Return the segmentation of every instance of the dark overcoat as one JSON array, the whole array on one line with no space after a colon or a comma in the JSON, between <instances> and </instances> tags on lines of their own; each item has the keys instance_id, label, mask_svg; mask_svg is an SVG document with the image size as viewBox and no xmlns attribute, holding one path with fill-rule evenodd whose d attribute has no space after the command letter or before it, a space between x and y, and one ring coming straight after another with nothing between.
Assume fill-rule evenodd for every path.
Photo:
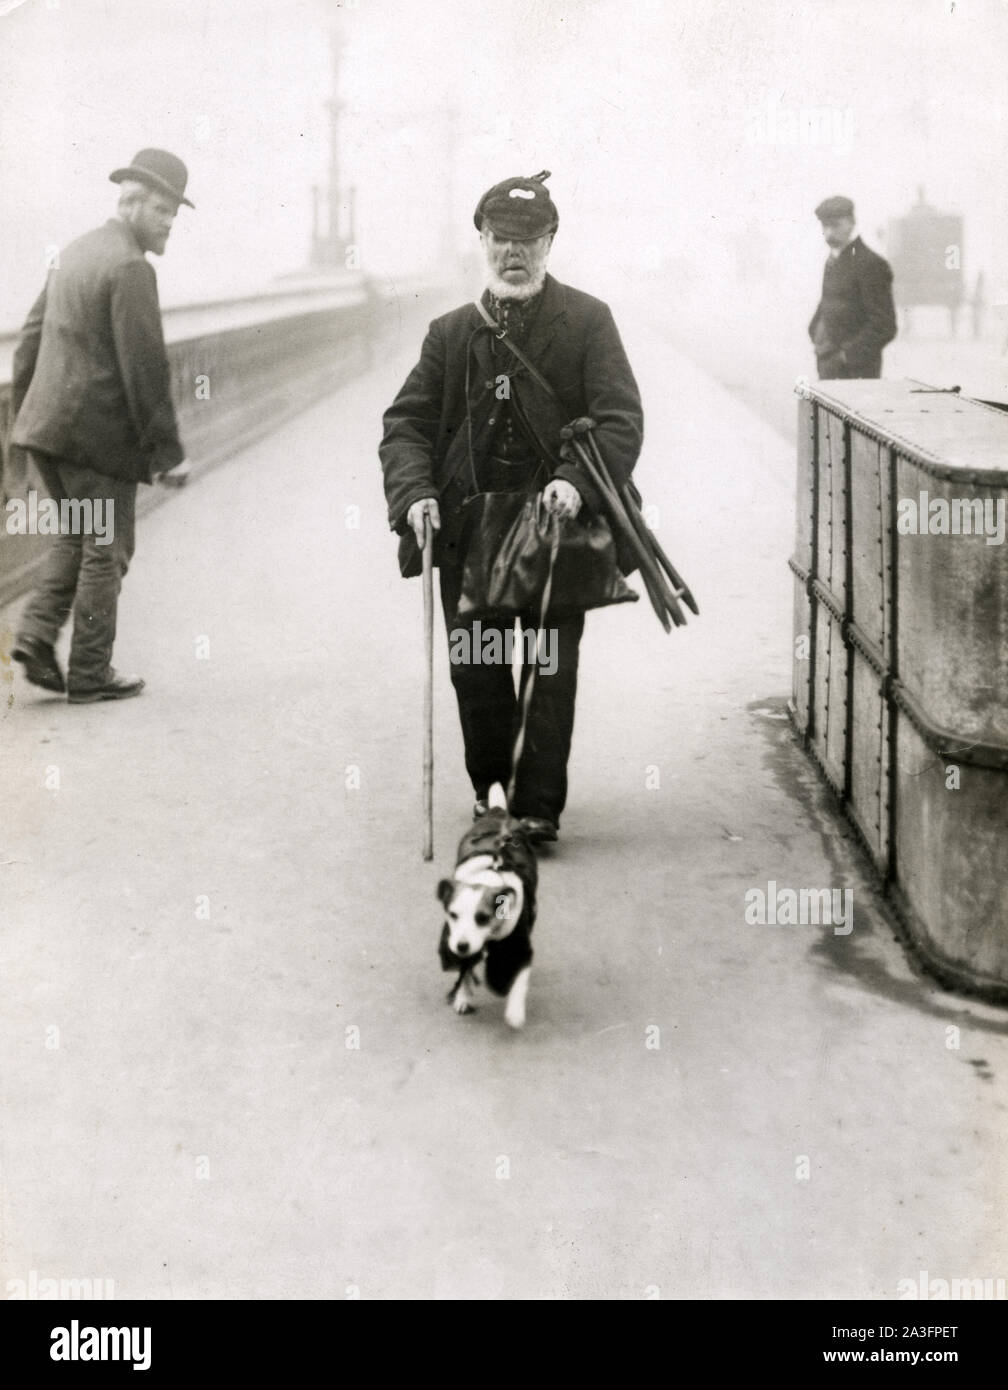
<instances>
[{"instance_id":1,"label":"dark overcoat","mask_svg":"<svg viewBox=\"0 0 1008 1390\"><path fill-rule=\"evenodd\" d=\"M546 454L551 477L563 478L576 486L589 510L597 507L597 495L576 466L559 458L561 428L577 417L589 415L596 423L595 436L617 489L631 476L643 442L643 418L639 392L610 309L604 302L546 276L542 300L522 349L560 398L555 401L518 362L491 354L491 331L470 303L432 321L417 362L384 418L384 434L380 449L390 528L401 536L398 561L405 576L420 573L420 555L405 516L413 503L429 496L444 501L460 500L474 459L484 458L503 390L508 390ZM507 387L501 386L502 362L512 362ZM460 480L462 488L448 487L454 478Z\"/></svg>"},{"instance_id":2,"label":"dark overcoat","mask_svg":"<svg viewBox=\"0 0 1008 1390\"><path fill-rule=\"evenodd\" d=\"M150 482L152 475L175 466L184 458L173 409L155 271L146 259L128 224L114 217L64 248L21 332L12 369L12 403L16 416L11 442L34 453L52 456L121 480Z\"/></svg>"},{"instance_id":3,"label":"dark overcoat","mask_svg":"<svg viewBox=\"0 0 1008 1390\"><path fill-rule=\"evenodd\" d=\"M822 375L839 378L877 378L881 375L882 349L896 336L897 324L892 290L893 274L888 262L855 237L836 257L831 257L825 265L821 300L809 325L809 334L815 344Z\"/></svg>"}]
</instances>

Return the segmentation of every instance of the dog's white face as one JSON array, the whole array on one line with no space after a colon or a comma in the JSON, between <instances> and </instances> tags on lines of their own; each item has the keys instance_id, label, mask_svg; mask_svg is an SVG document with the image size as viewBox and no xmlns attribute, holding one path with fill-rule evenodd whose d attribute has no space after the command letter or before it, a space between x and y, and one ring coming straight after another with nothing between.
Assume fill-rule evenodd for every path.
<instances>
[{"instance_id":1,"label":"dog's white face","mask_svg":"<svg viewBox=\"0 0 1008 1390\"><path fill-rule=\"evenodd\" d=\"M445 909L445 919L448 930L448 949L461 958L478 956L489 941L503 939L512 931L520 918L524 902L524 891L519 876L507 871L496 871L489 867L490 856L478 856L458 866L453 880L443 879L438 886L438 895Z\"/></svg>"}]
</instances>

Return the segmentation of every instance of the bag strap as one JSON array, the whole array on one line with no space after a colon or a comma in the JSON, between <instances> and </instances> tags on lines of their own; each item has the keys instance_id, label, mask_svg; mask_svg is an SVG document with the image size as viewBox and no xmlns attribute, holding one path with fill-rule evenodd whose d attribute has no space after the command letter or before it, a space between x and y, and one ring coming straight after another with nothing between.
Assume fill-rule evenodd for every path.
<instances>
[{"instance_id":1,"label":"bag strap","mask_svg":"<svg viewBox=\"0 0 1008 1390\"><path fill-rule=\"evenodd\" d=\"M502 330L478 298L473 302L487 326L493 330L497 338L505 344L533 378L555 402L563 407L563 403L555 390L530 360L504 330ZM624 486L639 509L643 504L643 499L632 479L628 479Z\"/></svg>"},{"instance_id":2,"label":"bag strap","mask_svg":"<svg viewBox=\"0 0 1008 1390\"><path fill-rule=\"evenodd\" d=\"M555 390L508 334L497 323L479 299L474 301L475 306L487 325L492 329L497 339L503 343L526 369L534 380L543 388L552 399L562 406L563 404Z\"/></svg>"}]
</instances>

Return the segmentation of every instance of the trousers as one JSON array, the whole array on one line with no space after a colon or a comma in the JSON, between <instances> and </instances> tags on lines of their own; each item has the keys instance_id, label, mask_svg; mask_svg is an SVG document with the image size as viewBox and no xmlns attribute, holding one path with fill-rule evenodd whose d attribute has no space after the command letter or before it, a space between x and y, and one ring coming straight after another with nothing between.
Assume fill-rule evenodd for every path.
<instances>
[{"instance_id":1,"label":"trousers","mask_svg":"<svg viewBox=\"0 0 1008 1390\"><path fill-rule=\"evenodd\" d=\"M122 481L59 459L47 458L37 463L55 501L87 502L100 502L111 534L104 538L75 526L49 537L41 578L23 612L17 638L53 646L69 616L73 613L73 628L67 675L68 689L85 689L102 684L108 679L115 636L119 593L134 551L136 482ZM81 516L81 509L75 506L73 514Z\"/></svg>"},{"instance_id":2,"label":"trousers","mask_svg":"<svg viewBox=\"0 0 1008 1390\"><path fill-rule=\"evenodd\" d=\"M472 621L456 619L464 571L464 554L443 554L439 570L441 599L448 636L451 679L458 703L467 770L477 797L484 798L493 782L509 785L512 752L519 723L521 700L534 667L534 637L540 613L524 612L516 616L523 636L531 629L533 639L521 641L521 673L517 696L510 664L504 660L484 661L477 656L495 645L498 651L505 651L504 634L514 628L515 617L503 614ZM547 618L551 673L541 662L536 675L511 809L513 815L545 817L558 824L568 796L567 768L573 732L580 642L584 626L584 613ZM460 651L471 659L455 660Z\"/></svg>"}]
</instances>

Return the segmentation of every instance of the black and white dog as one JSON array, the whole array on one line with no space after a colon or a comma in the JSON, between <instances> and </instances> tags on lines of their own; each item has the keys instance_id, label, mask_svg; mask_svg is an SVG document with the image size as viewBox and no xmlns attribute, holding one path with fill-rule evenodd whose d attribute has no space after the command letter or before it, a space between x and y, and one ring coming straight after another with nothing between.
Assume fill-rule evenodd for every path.
<instances>
[{"instance_id":1,"label":"black and white dog","mask_svg":"<svg viewBox=\"0 0 1008 1390\"><path fill-rule=\"evenodd\" d=\"M487 985L497 994L506 995L505 1020L514 1029L525 1024L526 1002L533 953L530 939L536 913L537 861L521 823L508 815L503 789L496 783L489 795L490 810L476 821L460 842L453 879L441 879L436 893L446 911L439 949L443 971L458 970L460 974L448 996L458 1014L470 1013L474 1007L472 988L478 981L473 972L476 965L485 961Z\"/></svg>"}]
</instances>

